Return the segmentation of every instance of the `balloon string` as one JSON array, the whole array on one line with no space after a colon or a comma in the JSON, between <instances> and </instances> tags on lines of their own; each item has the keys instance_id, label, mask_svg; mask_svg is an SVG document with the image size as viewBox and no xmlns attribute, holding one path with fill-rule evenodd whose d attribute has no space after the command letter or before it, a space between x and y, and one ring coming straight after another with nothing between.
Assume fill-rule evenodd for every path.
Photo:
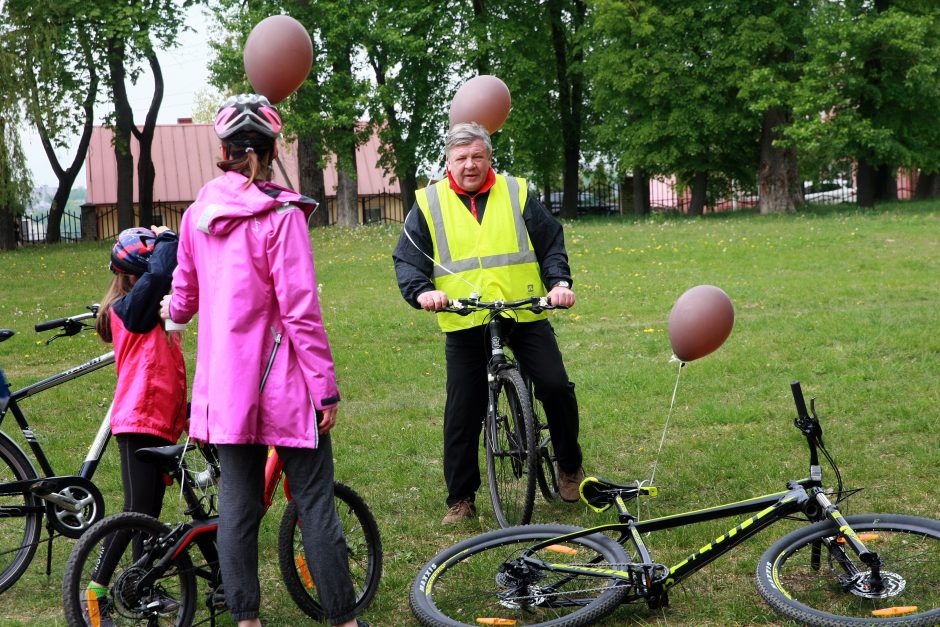
<instances>
[{"instance_id":1,"label":"balloon string","mask_svg":"<svg viewBox=\"0 0 940 627\"><path fill-rule=\"evenodd\" d=\"M659 456L663 447L669 424L673 412L682 371L686 363L673 356L672 361L679 361L679 367L669 410L659 445L653 465L649 481L649 485L654 485L655 475L658 463Z\"/></svg>"}]
</instances>

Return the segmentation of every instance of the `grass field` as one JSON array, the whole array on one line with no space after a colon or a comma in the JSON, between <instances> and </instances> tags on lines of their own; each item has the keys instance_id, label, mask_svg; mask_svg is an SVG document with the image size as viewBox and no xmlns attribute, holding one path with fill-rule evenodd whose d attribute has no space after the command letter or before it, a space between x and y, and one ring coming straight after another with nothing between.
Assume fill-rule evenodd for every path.
<instances>
[{"instance_id":1,"label":"grass field","mask_svg":"<svg viewBox=\"0 0 940 627\"><path fill-rule=\"evenodd\" d=\"M795 215L761 217L747 213L692 219L676 217L586 219L565 226L578 303L574 309L552 315L570 375L577 382L587 472L623 481L648 477L655 459L661 497L648 502L652 515L668 514L772 492L806 473L805 445L794 427L789 381L800 379L807 396L815 396L829 445L849 485L866 489L851 500L851 512L892 511L940 517L940 205L909 202L868 211L845 207L818 208ZM380 593L364 618L379 626L413 625L406 599L417 570L440 549L495 525L486 493L479 494L480 521L443 529L444 495L440 450L444 391L443 340L431 315L411 309L399 296L390 257L399 228L374 226L351 229L331 228L312 232L324 310L344 399L334 437L337 476L367 498L384 536L385 570ZM29 248L0 254L0 325L18 333L0 346L0 363L15 389L106 351L93 335L65 338L46 347L31 326L39 321L76 313L102 297L108 281L108 243ZM697 575L672 595L670 608L654 611L638 606L620 608L604 625L730 625L783 624L758 596L752 578L757 556L785 530L773 528ZM113 390L113 372L102 371L30 399L25 405L33 427L60 472L77 470ZM722 349L684 368L663 450L657 453L677 374L668 342L667 319L673 302L686 288L706 283L722 286L736 306L735 329ZM58 540L53 548L51 577L45 576L43 548L23 580L0 597L0 625L62 625L59 588L71 541ZM294 625L302 621L279 580L275 555L276 526L285 503L279 498L263 525L263 617L268 625ZM671 533L649 540L656 557L667 564L692 552L732 526L730 522ZM538 501L533 521L592 525L614 519L576 506ZM120 506L116 447L110 448L99 474L111 512ZM188 361L192 366L197 332L186 337ZM2 429L23 440L9 416ZM172 522L176 509L168 504L165 519Z\"/></svg>"}]
</instances>

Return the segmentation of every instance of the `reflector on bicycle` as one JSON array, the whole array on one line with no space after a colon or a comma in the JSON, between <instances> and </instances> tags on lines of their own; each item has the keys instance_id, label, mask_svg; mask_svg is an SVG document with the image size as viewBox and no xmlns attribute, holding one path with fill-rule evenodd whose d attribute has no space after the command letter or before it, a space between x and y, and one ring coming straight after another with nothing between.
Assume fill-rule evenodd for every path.
<instances>
[{"instance_id":1,"label":"reflector on bicycle","mask_svg":"<svg viewBox=\"0 0 940 627\"><path fill-rule=\"evenodd\" d=\"M905 615L918 611L918 606L898 606L896 607L884 608L872 611L871 614L876 617L888 617Z\"/></svg>"},{"instance_id":2,"label":"reflector on bicycle","mask_svg":"<svg viewBox=\"0 0 940 627\"><path fill-rule=\"evenodd\" d=\"M478 624L489 625L516 625L517 621L512 619L498 618L477 618L476 621Z\"/></svg>"},{"instance_id":3,"label":"reflector on bicycle","mask_svg":"<svg viewBox=\"0 0 940 627\"><path fill-rule=\"evenodd\" d=\"M861 541L866 542L874 541L879 539L880 535L876 533L860 533L862 534L857 534L857 538ZM842 537L836 538L836 542L840 543L844 543L847 541Z\"/></svg>"},{"instance_id":4,"label":"reflector on bicycle","mask_svg":"<svg viewBox=\"0 0 940 627\"><path fill-rule=\"evenodd\" d=\"M305 586L309 589L313 589L314 585L311 574L303 554L298 553L295 560Z\"/></svg>"},{"instance_id":5,"label":"reflector on bicycle","mask_svg":"<svg viewBox=\"0 0 940 627\"><path fill-rule=\"evenodd\" d=\"M545 546L546 550L555 552L560 553L573 555L577 554L577 550L573 548L562 545L550 545L546 547Z\"/></svg>"}]
</instances>

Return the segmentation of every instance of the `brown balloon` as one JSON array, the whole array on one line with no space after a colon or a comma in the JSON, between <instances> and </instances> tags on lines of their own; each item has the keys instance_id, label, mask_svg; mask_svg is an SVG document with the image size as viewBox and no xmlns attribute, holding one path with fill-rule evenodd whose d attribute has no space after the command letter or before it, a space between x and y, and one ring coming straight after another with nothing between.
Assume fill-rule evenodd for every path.
<instances>
[{"instance_id":1,"label":"brown balloon","mask_svg":"<svg viewBox=\"0 0 940 627\"><path fill-rule=\"evenodd\" d=\"M266 96L272 104L277 104L293 93L303 82L309 74L313 60L313 50L311 38L302 24L295 19L285 15L275 15L264 19L253 28L245 44L243 55L245 72L256 93Z\"/></svg>"},{"instance_id":2,"label":"brown balloon","mask_svg":"<svg viewBox=\"0 0 940 627\"><path fill-rule=\"evenodd\" d=\"M670 314L668 323L669 337L674 355L684 363L706 356L721 346L730 335L734 321L734 308L728 295L721 289L712 285L699 285L688 290L677 299Z\"/></svg>"},{"instance_id":3,"label":"brown balloon","mask_svg":"<svg viewBox=\"0 0 940 627\"><path fill-rule=\"evenodd\" d=\"M481 125L491 134L495 132L503 125L509 114L511 107L511 98L509 90L505 83L496 76L488 75L480 75L465 82L457 91L452 101L449 118L451 127L459 123L470 122L475 122Z\"/></svg>"}]
</instances>

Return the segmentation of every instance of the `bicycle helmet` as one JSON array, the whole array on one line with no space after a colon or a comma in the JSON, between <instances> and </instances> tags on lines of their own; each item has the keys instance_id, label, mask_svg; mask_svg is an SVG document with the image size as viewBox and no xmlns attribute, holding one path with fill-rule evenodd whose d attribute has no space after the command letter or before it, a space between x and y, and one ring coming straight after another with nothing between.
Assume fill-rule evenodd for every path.
<instances>
[{"instance_id":1,"label":"bicycle helmet","mask_svg":"<svg viewBox=\"0 0 940 627\"><path fill-rule=\"evenodd\" d=\"M222 141L252 130L272 140L278 136L282 127L282 122L277 111L265 96L254 94L239 94L227 100L222 106L215 117L214 126L217 135Z\"/></svg>"},{"instance_id":2,"label":"bicycle helmet","mask_svg":"<svg viewBox=\"0 0 940 627\"><path fill-rule=\"evenodd\" d=\"M109 267L115 274L122 273L131 274L139 276L148 271L149 261L155 247L156 234L148 228L136 227L121 232L118 236L111 253L111 261Z\"/></svg>"}]
</instances>

